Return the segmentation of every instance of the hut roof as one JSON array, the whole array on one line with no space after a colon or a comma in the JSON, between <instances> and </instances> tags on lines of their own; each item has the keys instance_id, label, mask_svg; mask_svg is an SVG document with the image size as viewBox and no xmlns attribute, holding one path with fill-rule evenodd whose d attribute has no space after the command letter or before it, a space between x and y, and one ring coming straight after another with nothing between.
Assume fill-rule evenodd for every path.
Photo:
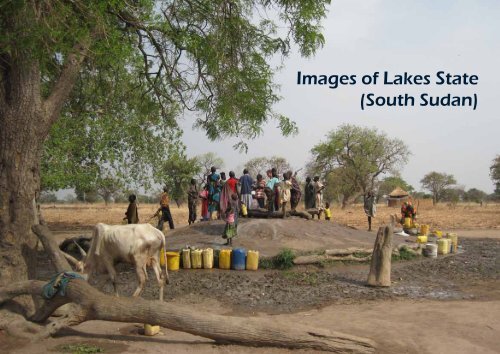
<instances>
[{"instance_id":1,"label":"hut roof","mask_svg":"<svg viewBox=\"0 0 500 354\"><path fill-rule=\"evenodd\" d=\"M405 197L409 196L408 192L405 191L401 188L400 187L396 187L389 195L389 197L393 197L391 198L398 197Z\"/></svg>"}]
</instances>

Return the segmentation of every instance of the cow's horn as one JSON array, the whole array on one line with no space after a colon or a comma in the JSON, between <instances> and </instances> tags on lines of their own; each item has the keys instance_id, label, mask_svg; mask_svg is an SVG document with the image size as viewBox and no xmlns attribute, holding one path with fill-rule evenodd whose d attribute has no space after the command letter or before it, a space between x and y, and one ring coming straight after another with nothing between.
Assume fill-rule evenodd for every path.
<instances>
[{"instance_id":1,"label":"cow's horn","mask_svg":"<svg viewBox=\"0 0 500 354\"><path fill-rule=\"evenodd\" d=\"M86 257L87 254L86 253L80 245L75 241L73 241L76 245L78 248L80 252L83 257Z\"/></svg>"}]
</instances>

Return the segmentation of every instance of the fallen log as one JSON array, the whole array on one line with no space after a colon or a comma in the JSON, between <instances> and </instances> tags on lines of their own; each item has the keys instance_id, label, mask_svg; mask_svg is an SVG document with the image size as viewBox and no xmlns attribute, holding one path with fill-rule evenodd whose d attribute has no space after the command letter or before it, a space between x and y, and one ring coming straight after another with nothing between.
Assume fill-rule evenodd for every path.
<instances>
[{"instance_id":1,"label":"fallen log","mask_svg":"<svg viewBox=\"0 0 500 354\"><path fill-rule=\"evenodd\" d=\"M373 249L359 248L352 247L344 249L340 249L326 250L325 253L327 255L333 256L346 255L351 255L355 253L366 254L364 253L371 254L373 251Z\"/></svg>"},{"instance_id":2,"label":"fallen log","mask_svg":"<svg viewBox=\"0 0 500 354\"><path fill-rule=\"evenodd\" d=\"M293 263L297 265L318 264L327 261L348 261L363 262L371 260L371 255L364 257L355 257L354 255L336 256L331 256L324 254L321 255L315 255L299 256L294 259Z\"/></svg>"},{"instance_id":3,"label":"fallen log","mask_svg":"<svg viewBox=\"0 0 500 354\"><path fill-rule=\"evenodd\" d=\"M392 223L388 226L384 226L379 228L375 242L371 262L370 271L368 277L367 283L372 286L387 287L391 285L391 269L392 245Z\"/></svg>"}]
</instances>

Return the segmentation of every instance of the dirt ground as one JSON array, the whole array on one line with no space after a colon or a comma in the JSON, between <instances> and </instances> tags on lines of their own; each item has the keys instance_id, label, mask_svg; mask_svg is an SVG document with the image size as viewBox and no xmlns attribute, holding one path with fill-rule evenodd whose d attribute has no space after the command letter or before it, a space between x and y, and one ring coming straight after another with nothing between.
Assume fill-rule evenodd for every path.
<instances>
[{"instance_id":1,"label":"dirt ground","mask_svg":"<svg viewBox=\"0 0 500 354\"><path fill-rule=\"evenodd\" d=\"M494 203L482 205L475 203L460 203L456 205L440 204L433 206L431 200L423 200L415 202L418 207L418 222L431 225L431 229L451 230L500 229L500 220L499 205ZM42 209L44 217L52 226L67 229L74 229L80 227L89 227L98 222L110 224L117 224L121 223L128 204L111 204L107 206L103 204L43 204ZM362 205L356 204L342 210L335 204L332 208L332 220L339 224L357 228L363 230L367 229L367 222ZM377 204L377 216L373 220L373 225L375 229L389 221L389 215L399 214L399 208L390 208L382 204ZM177 227L187 225L188 217L188 208L184 205L179 208L171 205L172 216ZM152 204L142 204L137 207L141 222L147 222L159 206ZM156 220L151 220L150 223L156 223ZM301 211L301 206L297 209Z\"/></svg>"},{"instance_id":2,"label":"dirt ground","mask_svg":"<svg viewBox=\"0 0 500 354\"><path fill-rule=\"evenodd\" d=\"M441 256L437 259L419 258L414 260L392 262L392 287L380 289L364 286L370 264L335 263L318 266L296 266L290 270L226 271L217 269L207 270L182 270L170 272L171 282L165 290L165 301L186 305L201 311L236 316L255 316L281 325L284 331L295 322L370 338L378 344L377 353L498 353L500 324L500 228L488 223L482 230L464 226L465 230L454 230L459 234L460 252L454 255ZM174 353L311 353L314 351L294 351L272 348L250 348L232 345L217 345L210 340L163 328L160 334L154 337L146 337L140 334L141 324L91 321L64 331L56 337L38 343L28 343L7 337L0 331L0 352L15 353L34 353L61 352L61 346L71 344L87 344L102 348L105 353L152 353L168 351ZM260 250L265 254L273 254L285 246L304 251L351 246L372 246L375 234L340 226L336 223L292 219L288 220L257 220L243 221L234 245ZM181 247L185 244L222 247L222 240L219 236L223 226L221 222L213 221L198 224L167 233L167 241L172 248ZM135 272L130 265L118 264L118 292L123 296L130 296L136 286ZM90 217L88 224L70 225L52 219L51 226L60 238L89 233ZM143 297L149 299L158 299L158 290L154 282L148 282ZM40 268L45 269L39 277L45 279L52 274L42 253L39 259ZM104 292L111 293L112 285L102 280L96 285ZM397 238L395 242L405 242L407 238Z\"/></svg>"}]
</instances>

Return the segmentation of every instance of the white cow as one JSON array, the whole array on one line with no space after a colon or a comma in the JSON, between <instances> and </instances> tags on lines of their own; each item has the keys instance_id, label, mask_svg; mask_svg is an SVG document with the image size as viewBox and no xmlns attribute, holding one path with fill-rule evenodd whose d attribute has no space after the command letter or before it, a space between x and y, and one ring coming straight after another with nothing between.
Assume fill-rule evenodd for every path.
<instances>
[{"instance_id":1,"label":"white cow","mask_svg":"<svg viewBox=\"0 0 500 354\"><path fill-rule=\"evenodd\" d=\"M80 248L80 250L84 256L83 265L83 272L87 274L89 279L94 274L107 272L113 284L115 293L118 297L116 286L116 272L114 265L118 261L134 264L136 268L136 272L139 283L133 295L134 297L140 295L148 278L147 271L147 265L151 265L155 273L160 289L160 301L163 301L163 293L164 283L169 283L169 279L167 267L165 261L165 273L163 276L159 258L161 249L165 249L166 242L164 234L159 230L149 224L109 225L99 223L94 227L93 236L89 250L87 254Z\"/></svg>"}]
</instances>

